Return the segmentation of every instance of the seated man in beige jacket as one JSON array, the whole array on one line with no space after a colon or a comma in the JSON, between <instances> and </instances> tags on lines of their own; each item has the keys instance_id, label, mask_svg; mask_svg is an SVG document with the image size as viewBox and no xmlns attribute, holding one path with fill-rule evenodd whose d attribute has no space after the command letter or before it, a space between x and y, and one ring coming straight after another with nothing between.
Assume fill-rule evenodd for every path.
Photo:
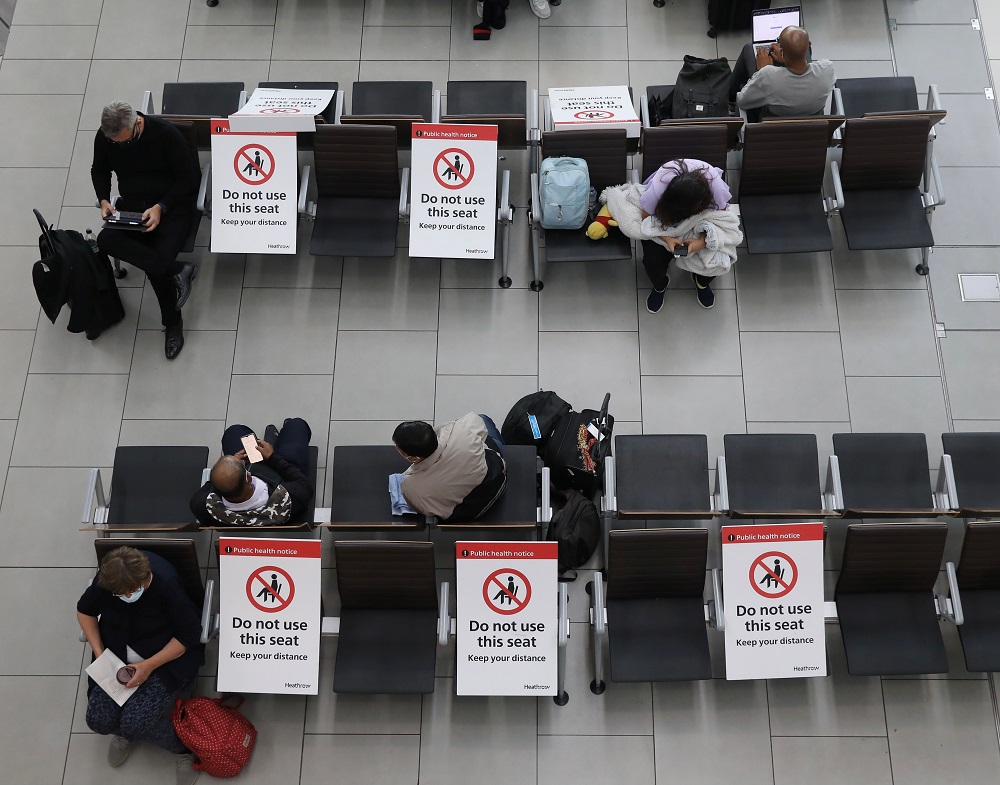
<instances>
[{"instance_id":1,"label":"seated man in beige jacket","mask_svg":"<svg viewBox=\"0 0 1000 785\"><path fill-rule=\"evenodd\" d=\"M484 515L503 493L506 483L506 466L502 457L503 443L494 423L489 417L470 412L457 420L435 428L423 421L402 422L393 432L393 441L401 455L412 464L403 475L401 490L408 505L422 514L451 522L465 522L474 520Z\"/></svg>"}]
</instances>

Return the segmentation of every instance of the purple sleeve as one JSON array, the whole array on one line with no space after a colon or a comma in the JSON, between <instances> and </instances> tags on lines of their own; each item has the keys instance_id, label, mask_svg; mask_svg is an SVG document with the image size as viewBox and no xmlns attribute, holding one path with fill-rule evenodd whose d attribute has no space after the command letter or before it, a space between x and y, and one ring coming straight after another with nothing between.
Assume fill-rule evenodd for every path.
<instances>
[{"instance_id":1,"label":"purple sleeve","mask_svg":"<svg viewBox=\"0 0 1000 785\"><path fill-rule=\"evenodd\" d=\"M648 188L641 197L640 202L643 211L649 214L653 214L658 203L664 192L677 173L676 167L669 161L647 178L644 184ZM714 206L718 209L726 209L731 199L731 192L728 186L722 178L722 170L695 159L685 159L686 166L690 170L702 169L706 171L713 197Z\"/></svg>"}]
</instances>

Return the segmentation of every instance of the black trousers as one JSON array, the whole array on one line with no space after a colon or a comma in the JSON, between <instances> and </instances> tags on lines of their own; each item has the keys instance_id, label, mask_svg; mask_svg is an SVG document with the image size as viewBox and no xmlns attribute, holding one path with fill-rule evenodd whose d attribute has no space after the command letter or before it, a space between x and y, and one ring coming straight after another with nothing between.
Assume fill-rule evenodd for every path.
<instances>
[{"instance_id":1,"label":"black trousers","mask_svg":"<svg viewBox=\"0 0 1000 785\"><path fill-rule=\"evenodd\" d=\"M97 239L99 247L108 255L126 262L143 271L148 277L159 304L162 326L171 327L181 322L181 314L177 306L177 293L174 278L182 269L183 265L176 258L186 243L195 216L193 211L177 207L164 214L157 228L150 232L142 232L111 228L102 230ZM119 200L118 208L124 210L145 210L139 205L126 204L124 200Z\"/></svg>"},{"instance_id":2,"label":"black trousers","mask_svg":"<svg viewBox=\"0 0 1000 785\"><path fill-rule=\"evenodd\" d=\"M730 102L735 102L738 94L757 71L755 47L751 44L745 44L739 56L734 63L730 85Z\"/></svg>"},{"instance_id":3,"label":"black trousers","mask_svg":"<svg viewBox=\"0 0 1000 785\"><path fill-rule=\"evenodd\" d=\"M286 460L297 465L304 472L308 472L309 464L309 454L308 449L311 436L310 426L302 418L290 418L285 421L279 432L276 442L273 446L275 452ZM222 438L222 450L224 455L233 455L243 449L241 437L255 432L247 426L236 424L227 428Z\"/></svg>"},{"instance_id":4,"label":"black trousers","mask_svg":"<svg viewBox=\"0 0 1000 785\"><path fill-rule=\"evenodd\" d=\"M642 240L643 255L642 262L646 273L653 287L658 290L666 288L668 281L668 267L674 256L667 248L652 240ZM693 274L698 285L704 287L710 287L713 278L697 274Z\"/></svg>"}]
</instances>

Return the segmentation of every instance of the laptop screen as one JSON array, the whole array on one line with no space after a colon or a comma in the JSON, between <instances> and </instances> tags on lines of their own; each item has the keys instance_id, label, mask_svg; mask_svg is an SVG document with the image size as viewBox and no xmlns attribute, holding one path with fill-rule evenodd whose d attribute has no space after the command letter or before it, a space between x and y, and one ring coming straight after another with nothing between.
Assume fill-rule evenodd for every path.
<instances>
[{"instance_id":1,"label":"laptop screen","mask_svg":"<svg viewBox=\"0 0 1000 785\"><path fill-rule=\"evenodd\" d=\"M801 26L801 14L799 5L781 8L754 10L752 18L753 43L776 41L779 34L787 26Z\"/></svg>"}]
</instances>

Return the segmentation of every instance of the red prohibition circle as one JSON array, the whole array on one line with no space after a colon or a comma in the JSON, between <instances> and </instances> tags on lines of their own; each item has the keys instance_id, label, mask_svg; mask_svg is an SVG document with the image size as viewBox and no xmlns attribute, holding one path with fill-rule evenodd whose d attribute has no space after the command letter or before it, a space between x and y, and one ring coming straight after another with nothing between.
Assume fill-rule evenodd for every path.
<instances>
[{"instance_id":1,"label":"red prohibition circle","mask_svg":"<svg viewBox=\"0 0 1000 785\"><path fill-rule=\"evenodd\" d=\"M285 570L272 566L266 566L254 570L248 578L246 585L246 593L251 604L260 611L267 613L274 613L282 611L289 606L295 595L294 583L291 577ZM282 598L280 594L276 594L272 591L271 586L262 576L263 573L276 573L282 575L287 582L287 598ZM276 599L276 606L266 606L257 601L256 595L262 591L261 587L266 588L268 593Z\"/></svg>"},{"instance_id":2,"label":"red prohibition circle","mask_svg":"<svg viewBox=\"0 0 1000 785\"><path fill-rule=\"evenodd\" d=\"M274 107L270 108L266 108L259 110L259 114L284 114L301 113L300 109L292 107Z\"/></svg>"},{"instance_id":3,"label":"red prohibition circle","mask_svg":"<svg viewBox=\"0 0 1000 785\"><path fill-rule=\"evenodd\" d=\"M466 186L473 178L475 171L474 159L465 151L458 148L450 148L441 152L435 157L432 168L435 179L441 186L449 190L457 190ZM469 162L469 170L465 178L460 172L455 172L459 181L455 184L443 181L443 175L438 172L438 164L444 162L450 171L454 171L451 162L447 160L446 156L450 154L458 154L464 157Z\"/></svg>"},{"instance_id":4,"label":"red prohibition circle","mask_svg":"<svg viewBox=\"0 0 1000 785\"><path fill-rule=\"evenodd\" d=\"M600 119L610 119L614 117L614 113L603 110L584 110L574 114L574 117L578 119L591 119L595 120Z\"/></svg>"},{"instance_id":5,"label":"red prohibition circle","mask_svg":"<svg viewBox=\"0 0 1000 785\"><path fill-rule=\"evenodd\" d=\"M234 167L237 177L246 184L256 186L262 185L268 181L273 176L275 168L275 160L270 150L258 144L248 144L238 150L234 159ZM260 180L251 180L243 175L242 170L248 162L255 170L256 168L253 160L247 153L248 150L258 150L267 155L271 163L271 167L270 171L258 170L262 176Z\"/></svg>"},{"instance_id":6,"label":"red prohibition circle","mask_svg":"<svg viewBox=\"0 0 1000 785\"><path fill-rule=\"evenodd\" d=\"M531 597L531 584L522 572L512 569L501 569L493 572L484 580L483 591L484 601L491 610L502 615L511 615L519 612L528 605ZM523 583L525 587L525 597L520 600L509 593L506 586L497 577L506 574L517 576ZM511 609L501 609L494 605L490 597L491 591L498 589L511 600Z\"/></svg>"},{"instance_id":7,"label":"red prohibition circle","mask_svg":"<svg viewBox=\"0 0 1000 785\"><path fill-rule=\"evenodd\" d=\"M770 599L774 599L783 597L792 591L797 581L798 575L797 567L792 559L782 552L773 551L758 556L751 564L749 572L749 581L753 589L761 596ZM755 580L755 571L757 567L761 567L776 581L785 587L781 592L772 593L762 590ZM773 571L763 561L769 558L780 558L788 563L792 572L791 578L786 582L774 575Z\"/></svg>"}]
</instances>

